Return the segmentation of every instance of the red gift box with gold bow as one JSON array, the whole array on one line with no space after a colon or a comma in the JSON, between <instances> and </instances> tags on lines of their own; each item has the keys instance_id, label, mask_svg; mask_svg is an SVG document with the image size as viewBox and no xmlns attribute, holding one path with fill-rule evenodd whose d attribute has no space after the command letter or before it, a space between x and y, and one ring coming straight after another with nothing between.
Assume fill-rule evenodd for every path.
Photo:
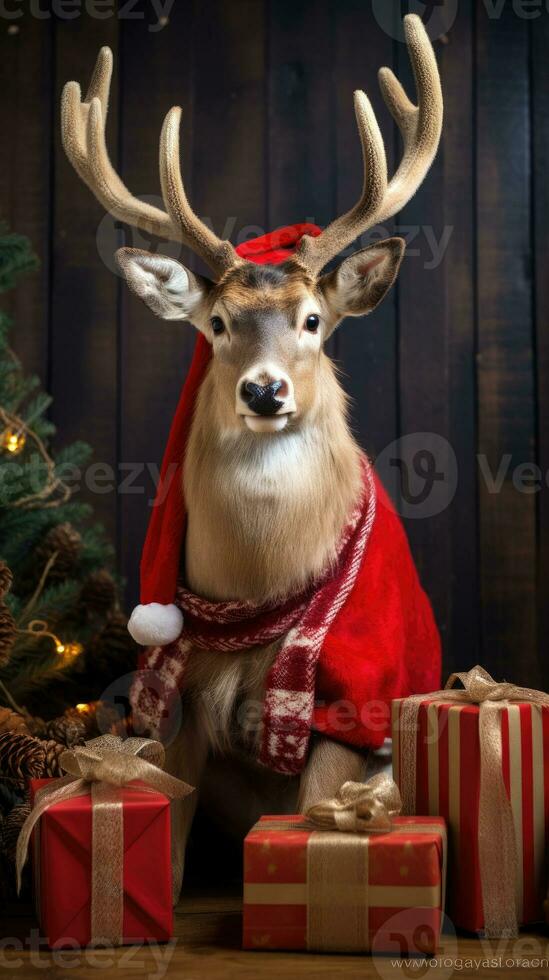
<instances>
[{"instance_id":1,"label":"red gift box with gold bow","mask_svg":"<svg viewBox=\"0 0 549 980\"><path fill-rule=\"evenodd\" d=\"M396 955L431 954L437 949L443 916L446 842L445 823L442 818L393 816L390 829L375 833L319 829L305 816L264 816L252 829L244 841L244 891L243 946L247 949L262 949L373 952L390 952Z\"/></svg>"},{"instance_id":2,"label":"red gift box with gold bow","mask_svg":"<svg viewBox=\"0 0 549 980\"><path fill-rule=\"evenodd\" d=\"M170 798L184 798L193 788L163 771L164 749L158 741L105 735L62 753L59 762L66 774L61 779L31 780L31 811L19 835L16 858L18 887L32 835L34 883L37 914L46 940L52 948L98 943L115 946L146 941L168 941L172 934L172 883L170 827Z\"/></svg>"},{"instance_id":3,"label":"red gift box with gold bow","mask_svg":"<svg viewBox=\"0 0 549 980\"><path fill-rule=\"evenodd\" d=\"M451 676L445 690L393 701L393 774L402 794L403 812L442 815L448 823L449 849L447 912L454 926L473 931L485 930L490 937L516 936L519 925L542 920L546 885L546 845L549 823L549 696L543 692L497 682L481 666ZM462 681L463 688L454 687L455 681Z\"/></svg>"},{"instance_id":4,"label":"red gift box with gold bow","mask_svg":"<svg viewBox=\"0 0 549 980\"><path fill-rule=\"evenodd\" d=\"M38 919L49 947L85 946L92 941L91 924L92 844L92 802L90 793L54 805L43 814L35 831L33 858L35 900ZM170 802L163 794L150 792L135 786L122 789L124 848L122 941L126 944L147 940L168 941L173 934L170 841ZM31 780L32 800L39 788L53 784L55 780Z\"/></svg>"}]
</instances>

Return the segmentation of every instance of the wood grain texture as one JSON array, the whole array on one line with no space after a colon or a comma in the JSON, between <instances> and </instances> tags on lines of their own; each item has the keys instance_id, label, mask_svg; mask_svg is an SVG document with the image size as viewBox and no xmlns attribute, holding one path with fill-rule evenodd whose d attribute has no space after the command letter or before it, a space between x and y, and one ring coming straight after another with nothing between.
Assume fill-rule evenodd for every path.
<instances>
[{"instance_id":1,"label":"wood grain texture","mask_svg":"<svg viewBox=\"0 0 549 980\"><path fill-rule=\"evenodd\" d=\"M442 82L445 104L445 120L442 139L441 162L444 183L442 191L443 227L448 236L448 245L441 263L444 290L442 330L447 338L446 353L448 368L446 397L447 401L447 435L457 462L457 490L449 508L447 525L441 533L449 536L450 560L447 583L447 628L445 668L450 672L478 662L480 657L479 642L480 602L478 576L478 536L476 452L476 387L475 364L476 325L475 316L475 135L471 109L474 89L474 34L472 28L474 4L471 0L461 0L448 40L441 53Z\"/></svg>"},{"instance_id":2,"label":"wood grain texture","mask_svg":"<svg viewBox=\"0 0 549 980\"><path fill-rule=\"evenodd\" d=\"M194 81L195 85L194 122L196 140L193 155L193 193L200 214L209 220L220 237L229 238L236 244L266 231L266 187L265 50L266 16L264 3L253 0L234 0L229 4L219 0L197 2L193 44L196 54Z\"/></svg>"},{"instance_id":3,"label":"wood grain texture","mask_svg":"<svg viewBox=\"0 0 549 980\"><path fill-rule=\"evenodd\" d=\"M498 19L489 20L479 6L477 10L477 203L478 377L479 453L485 469L479 483L481 560L480 564L482 657L499 676L513 676L516 682L536 686L541 678L537 649L536 548L536 495L516 486L517 467L535 462L535 407L531 275L531 241L529 175L530 166L529 67L529 24L506 6ZM494 490L489 483L498 472L503 476L500 489Z\"/></svg>"},{"instance_id":4,"label":"wood grain texture","mask_svg":"<svg viewBox=\"0 0 549 980\"><path fill-rule=\"evenodd\" d=\"M102 521L111 537L116 535L117 396L117 281L106 265L101 229L104 225L102 208L75 174L63 151L59 130L59 108L62 89L66 81L75 79L80 82L84 98L99 48L105 44L117 51L118 23L116 18L104 20L79 18L53 20L56 65L58 69L53 80L53 106L55 125L50 137L53 143L53 170L52 201L54 234L52 240L50 282L51 322L49 388L53 397L52 416L58 428L57 445L80 439L93 443L94 456L91 467L82 481L81 496L92 505L97 519ZM115 163L117 158L117 79L114 75L107 125L108 141Z\"/></svg>"},{"instance_id":5,"label":"wood grain texture","mask_svg":"<svg viewBox=\"0 0 549 980\"><path fill-rule=\"evenodd\" d=\"M168 945L86 951L68 950L52 954L43 948L31 954L19 948L4 950L2 967L7 976L33 977L43 975L47 966L54 977L76 976L81 980L95 980L99 969L104 979L136 980L142 976L200 978L207 980L256 980L259 976L273 979L298 980L303 977L336 978L350 977L365 980L428 975L443 978L450 976L451 964L456 964L455 973L465 977L505 977L516 980L526 975L538 978L546 975L549 958L549 937L545 929L522 931L519 940L483 940L472 937L443 935L438 959L398 965L389 955L374 959L368 955L241 951L241 900L237 890L221 888L215 891L189 892L181 900L175 911L174 940ZM4 918L1 935L16 937L23 944L36 924L28 912Z\"/></svg>"},{"instance_id":6,"label":"wood grain texture","mask_svg":"<svg viewBox=\"0 0 549 980\"><path fill-rule=\"evenodd\" d=\"M119 499L119 549L121 566L127 579L128 603L132 607L138 595L139 561L164 446L194 345L194 330L188 323L161 321L127 289L120 278L120 455L123 483ZM192 167L194 140L193 128L194 6L189 0L184 0L171 10L169 23L160 31L150 31L157 19L150 5L142 4L143 19L122 21L121 42L121 170L124 180L134 193L163 208L158 169L159 138L164 117L172 105L181 105L183 110L181 132L181 165L189 195L194 198ZM185 261L190 257L178 243L161 242L125 226L120 228L119 244L162 252Z\"/></svg>"},{"instance_id":7,"label":"wood grain texture","mask_svg":"<svg viewBox=\"0 0 549 980\"><path fill-rule=\"evenodd\" d=\"M353 205L359 196L363 180L362 156L353 107L353 91L363 89L372 102L384 137L390 173L393 165L394 126L380 94L377 79L377 71L383 64L393 68L393 41L376 23L359 0L343 0L337 7L334 18L335 54L333 113L335 124L334 144L336 165L336 189L332 216L343 213ZM349 318L342 323L334 336L336 358L342 369L344 386L351 397L351 417L354 429L361 443L374 457L391 443L398 434L397 411L397 294L394 288L371 317ZM383 229L372 229L353 247L360 248L393 233L393 221L389 221Z\"/></svg>"},{"instance_id":8,"label":"wood grain texture","mask_svg":"<svg viewBox=\"0 0 549 980\"><path fill-rule=\"evenodd\" d=\"M51 195L52 147L55 127L51 89L53 68L53 34L51 25L34 19L27 10L22 18L0 22L0 123L3 135L2 164L0 168L0 216L17 232L28 236L41 261L40 270L27 279L24 287L6 297L6 307L17 323L13 335L13 346L28 371L35 373L45 381L48 369L50 233L53 226Z\"/></svg>"},{"instance_id":9,"label":"wood grain texture","mask_svg":"<svg viewBox=\"0 0 549 980\"><path fill-rule=\"evenodd\" d=\"M452 564L451 547L451 519L446 494L438 504L435 496L439 481L444 487L451 465L449 402L450 377L448 325L446 321L446 297L444 264L435 258L436 246L447 232L444 206L446 146L443 142L427 177L415 196L398 217L398 225L410 241L397 284L399 324L399 435L407 441L402 443L403 473L412 480L414 473L428 472L432 468L438 477L424 503L423 496L430 485L420 477L417 485L411 483L409 492L403 480L401 486L406 527L424 585L432 600L445 649L448 645ZM404 44L397 43L396 71L413 101L417 100L408 53ZM435 41L435 49L440 71L444 74L448 47Z\"/></svg>"},{"instance_id":10,"label":"wood grain texture","mask_svg":"<svg viewBox=\"0 0 549 980\"><path fill-rule=\"evenodd\" d=\"M285 224L307 220L323 226L335 215L336 160L334 150L335 120L332 77L326 66L334 63L335 51L332 10L330 0L320 0L315 4L296 4L290 0L272 0L267 4L268 20L266 27L267 49L266 127L267 223L269 230Z\"/></svg>"},{"instance_id":11,"label":"wood grain texture","mask_svg":"<svg viewBox=\"0 0 549 980\"><path fill-rule=\"evenodd\" d=\"M549 376L549 238L549 184L547 177L549 170L549 62L547 55L549 40L549 16L531 23L530 36L532 67L532 152L532 191L531 210L533 222L535 343L536 364L537 432L538 443L537 455L540 472L540 490L537 494L538 540L539 547L537 577L538 639L538 658L542 680L547 683L546 653L549 634L549 604L547 600L547 584L549 580Z\"/></svg>"},{"instance_id":12,"label":"wood grain texture","mask_svg":"<svg viewBox=\"0 0 549 980\"><path fill-rule=\"evenodd\" d=\"M268 0L267 49L266 160L267 224L269 230L295 221L310 221L324 227L336 214L336 179L337 158L335 142L336 127L333 76L325 67L336 63L333 6L330 0L320 0L315 4L296 4L290 0ZM337 342L334 334L327 343L327 351L334 356Z\"/></svg>"}]
</instances>

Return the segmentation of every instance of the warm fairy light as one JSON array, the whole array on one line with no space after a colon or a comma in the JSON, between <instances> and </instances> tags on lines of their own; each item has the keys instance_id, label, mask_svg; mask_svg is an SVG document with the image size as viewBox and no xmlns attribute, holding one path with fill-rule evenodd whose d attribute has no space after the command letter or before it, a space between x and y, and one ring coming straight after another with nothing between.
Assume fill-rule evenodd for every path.
<instances>
[{"instance_id":1,"label":"warm fairy light","mask_svg":"<svg viewBox=\"0 0 549 980\"><path fill-rule=\"evenodd\" d=\"M66 659L72 659L80 655L83 651L83 646L78 642L70 642L62 645L63 649L61 651Z\"/></svg>"},{"instance_id":2,"label":"warm fairy light","mask_svg":"<svg viewBox=\"0 0 549 980\"><path fill-rule=\"evenodd\" d=\"M24 433L6 429L2 436L2 447L8 452L13 455L16 455L22 451L26 443L26 437Z\"/></svg>"},{"instance_id":3,"label":"warm fairy light","mask_svg":"<svg viewBox=\"0 0 549 980\"><path fill-rule=\"evenodd\" d=\"M80 703L76 705L76 709L79 713L84 714L85 714L89 713L91 709L91 705L87 703Z\"/></svg>"},{"instance_id":4,"label":"warm fairy light","mask_svg":"<svg viewBox=\"0 0 549 980\"><path fill-rule=\"evenodd\" d=\"M70 665L83 651L83 646L79 643L75 641L65 643L57 642L56 647L57 652L60 656L64 665Z\"/></svg>"},{"instance_id":5,"label":"warm fairy light","mask_svg":"<svg viewBox=\"0 0 549 980\"><path fill-rule=\"evenodd\" d=\"M62 659L64 664L68 664L83 652L83 648L82 644L76 641L71 641L67 643L63 643L48 627L47 621L42 620L32 620L26 629L19 631L39 637L48 637L53 641L57 653Z\"/></svg>"}]
</instances>

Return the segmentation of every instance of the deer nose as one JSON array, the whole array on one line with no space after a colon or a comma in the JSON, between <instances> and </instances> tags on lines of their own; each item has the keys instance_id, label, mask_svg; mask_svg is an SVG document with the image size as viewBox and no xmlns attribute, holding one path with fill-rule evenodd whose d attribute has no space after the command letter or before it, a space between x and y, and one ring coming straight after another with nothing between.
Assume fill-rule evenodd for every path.
<instances>
[{"instance_id":1,"label":"deer nose","mask_svg":"<svg viewBox=\"0 0 549 980\"><path fill-rule=\"evenodd\" d=\"M280 398L275 398L278 393L283 400L287 391L287 383L281 380L273 381L265 385L261 385L249 380L244 380L241 386L240 395L243 402L246 403L250 410L255 413L262 416L270 416L275 415L284 404Z\"/></svg>"}]
</instances>

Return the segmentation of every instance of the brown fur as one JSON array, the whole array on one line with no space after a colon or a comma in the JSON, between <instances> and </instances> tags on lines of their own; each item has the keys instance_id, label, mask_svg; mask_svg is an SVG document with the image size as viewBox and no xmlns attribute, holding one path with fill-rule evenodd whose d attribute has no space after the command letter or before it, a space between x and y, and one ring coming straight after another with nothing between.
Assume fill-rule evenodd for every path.
<instances>
[{"instance_id":1,"label":"brown fur","mask_svg":"<svg viewBox=\"0 0 549 980\"><path fill-rule=\"evenodd\" d=\"M255 265L248 262L233 267L214 285L210 295L211 305L220 300L233 316L237 317L247 309L274 305L278 308L289 308L297 306L315 287L315 279L297 262L290 260L278 266Z\"/></svg>"},{"instance_id":2,"label":"brown fur","mask_svg":"<svg viewBox=\"0 0 549 980\"><path fill-rule=\"evenodd\" d=\"M276 267L240 263L227 271L216 285L189 273L168 261L125 251L122 264L130 285L168 320L186 316L211 340L213 356L199 391L186 452L183 489L188 517L183 572L190 589L212 600L234 599L275 602L315 581L334 562L342 530L360 492L360 452L347 424L346 398L322 344L346 312L361 315L374 307L395 278L402 254L402 242L390 239L346 260L338 270L316 280L295 260ZM360 754L321 738L315 742L301 779L260 774L255 760L261 728L262 702L266 677L282 641L235 655L193 650L187 664L183 728L168 752L168 765L175 774L196 785L210 785L207 797L218 810L220 801L208 776L213 766L219 774L219 759L230 760L247 792L243 800L232 792L222 794L225 811L230 798L232 817L224 821L243 831L258 812L299 805L302 809L335 791L345 779L361 779L364 761ZM282 430L261 434L249 428L238 397L244 379L252 377L261 385L284 376L291 386L294 403ZM173 860L177 895L183 872L185 847L197 797L174 806ZM308 332L306 322L311 313L319 317L318 329ZM221 317L224 329L216 335L211 321ZM157 288L151 290L151 271L158 269Z\"/></svg>"},{"instance_id":3,"label":"brown fur","mask_svg":"<svg viewBox=\"0 0 549 980\"><path fill-rule=\"evenodd\" d=\"M359 452L345 422L345 399L328 358L321 353L314 390L315 398L306 422L293 433L281 432L276 446L246 431L226 433L227 405L216 396L219 375L214 362L199 394L186 458L184 490L188 513L186 552L186 573L189 586L198 593L213 599L239 598L265 602L295 591L322 573L334 557L341 530L358 495L360 483ZM305 399L311 401L314 393L296 386ZM218 424L211 424L213 414Z\"/></svg>"}]
</instances>

